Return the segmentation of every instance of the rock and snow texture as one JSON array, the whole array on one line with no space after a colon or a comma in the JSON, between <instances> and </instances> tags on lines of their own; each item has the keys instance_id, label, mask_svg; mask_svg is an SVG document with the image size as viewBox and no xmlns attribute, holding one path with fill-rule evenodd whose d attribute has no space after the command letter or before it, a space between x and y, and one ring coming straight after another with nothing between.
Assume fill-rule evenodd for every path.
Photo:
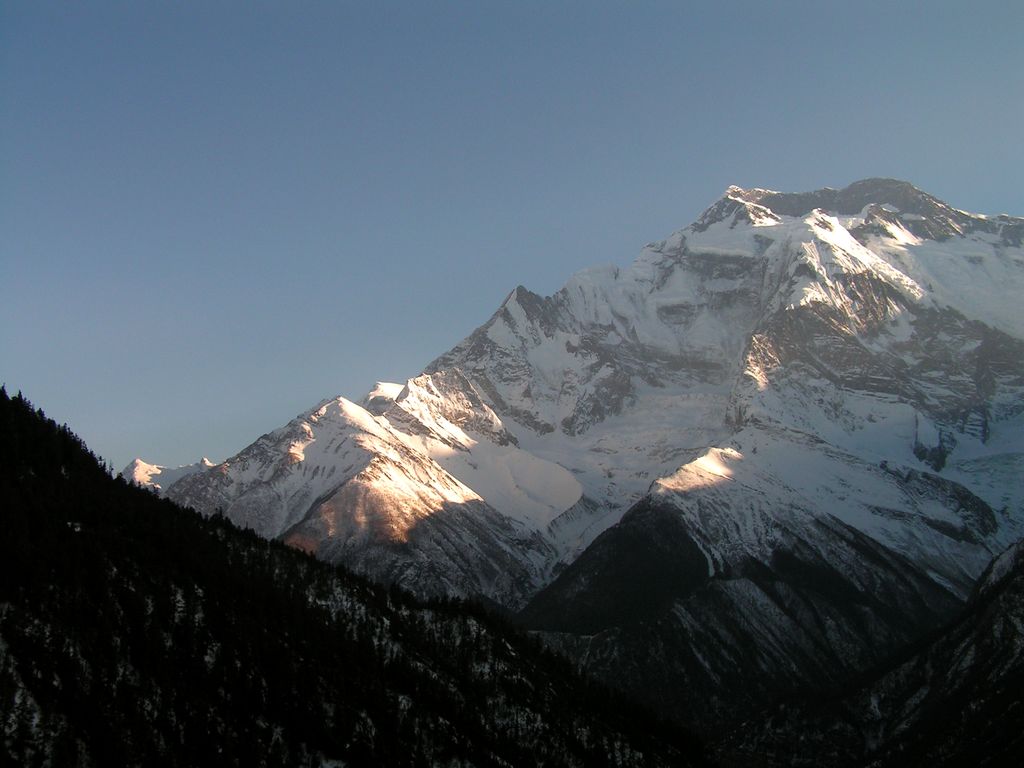
<instances>
[{"instance_id":1,"label":"rock and snow texture","mask_svg":"<svg viewBox=\"0 0 1024 768\"><path fill-rule=\"evenodd\" d=\"M403 386L380 383L360 405L340 397L325 402L205 473L182 478L167 494L178 502L209 513L217 511L267 537L276 537L328 560L346 564L383 581L398 583L422 594L484 596L515 607L544 581L555 554L541 531L554 518L580 501L581 487L568 470L520 451L500 420L458 372L419 376Z\"/></svg>"},{"instance_id":2,"label":"rock and snow texture","mask_svg":"<svg viewBox=\"0 0 1024 768\"><path fill-rule=\"evenodd\" d=\"M629 267L597 267L577 274L555 295L543 298L519 286L486 323L405 385L381 384L358 405L339 398L312 410L210 471L184 478L165 492L208 513L220 509L240 523L425 592L482 593L518 606L642 499L678 509L705 556L709 578L738 557L771 558L773 532L782 515L857 532L957 598L963 598L989 558L1020 534L1024 493L1024 317L1015 304L1024 287L1024 219L961 212L904 182L873 178L843 189L794 194L732 188L692 225L645 249ZM713 499L716 516L692 512L701 498ZM772 500L749 512L750 495Z\"/></svg>"}]
</instances>

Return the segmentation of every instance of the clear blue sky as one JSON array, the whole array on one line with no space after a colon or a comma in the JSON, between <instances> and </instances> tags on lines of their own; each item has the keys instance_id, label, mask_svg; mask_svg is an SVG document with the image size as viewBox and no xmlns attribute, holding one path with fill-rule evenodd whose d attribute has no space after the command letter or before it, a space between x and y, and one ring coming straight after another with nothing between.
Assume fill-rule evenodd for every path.
<instances>
[{"instance_id":1,"label":"clear blue sky","mask_svg":"<svg viewBox=\"0 0 1024 768\"><path fill-rule=\"evenodd\" d=\"M405 380L482 323L517 284L551 294L578 268L597 263L629 263L643 244L688 224L730 184L800 191L878 175L904 178L965 210L1024 215L1024 4L1011 2L621 3L586 2L56 3L8 1L0 5L0 379L69 425L118 469L137 454L166 465L227 456L327 396L361 397L376 380Z\"/></svg>"}]
</instances>

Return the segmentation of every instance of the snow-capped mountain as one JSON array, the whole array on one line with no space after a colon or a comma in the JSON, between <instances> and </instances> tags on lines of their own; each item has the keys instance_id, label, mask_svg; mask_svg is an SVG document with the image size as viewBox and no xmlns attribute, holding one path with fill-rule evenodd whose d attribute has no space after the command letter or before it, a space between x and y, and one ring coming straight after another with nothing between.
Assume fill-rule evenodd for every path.
<instances>
[{"instance_id":1,"label":"snow-capped mountain","mask_svg":"<svg viewBox=\"0 0 1024 768\"><path fill-rule=\"evenodd\" d=\"M163 491L210 514L219 508L239 523L426 593L481 593L514 607L536 592L638 502L676 510L704 559L705 579L719 579L744 558L770 562L784 528L854 531L955 599L963 599L987 561L1021 532L1024 455L1024 320L1014 301L1024 286L1024 219L961 212L904 182L875 179L798 195L732 187L692 225L644 249L631 266L585 269L549 298L518 287L484 325L405 385L381 385L358 405L342 398L323 403L213 469L189 475Z\"/></svg>"},{"instance_id":2,"label":"snow-capped mountain","mask_svg":"<svg viewBox=\"0 0 1024 768\"><path fill-rule=\"evenodd\" d=\"M162 492L168 489L177 481L187 476L213 467L214 463L204 456L199 462L173 468L147 463L137 458L121 471L120 476L128 482Z\"/></svg>"},{"instance_id":3,"label":"snow-capped mountain","mask_svg":"<svg viewBox=\"0 0 1024 768\"><path fill-rule=\"evenodd\" d=\"M267 537L278 538L330 561L342 562L383 581L398 583L424 595L481 595L515 607L544 582L555 555L551 542L541 533L551 520L580 501L581 487L568 470L518 449L514 438L466 379L454 371L420 376L404 385L379 384L360 405L340 397L320 404L213 469L184 477L169 489L169 497L207 513L217 511Z\"/></svg>"},{"instance_id":4,"label":"snow-capped mountain","mask_svg":"<svg viewBox=\"0 0 1024 768\"><path fill-rule=\"evenodd\" d=\"M957 211L904 183L872 180L845 189L798 196L732 189L693 226L646 250L637 264L652 263L671 277L681 264L711 262L720 270L705 281L753 313L742 351L733 358L723 424L729 434L653 482L642 500L533 600L521 616L528 625L551 632L556 642L610 682L656 700L679 717L708 724L755 711L782 693L837 683L947 619L994 554L1021 534L1024 335L1011 301L1024 273L1020 219L977 217Z\"/></svg>"}]
</instances>

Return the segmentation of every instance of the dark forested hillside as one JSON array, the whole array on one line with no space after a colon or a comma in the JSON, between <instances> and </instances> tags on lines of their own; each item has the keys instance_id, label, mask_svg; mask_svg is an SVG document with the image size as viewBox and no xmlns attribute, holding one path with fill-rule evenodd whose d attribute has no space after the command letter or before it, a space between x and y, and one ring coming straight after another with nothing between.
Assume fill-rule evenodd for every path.
<instances>
[{"instance_id":1,"label":"dark forested hillside","mask_svg":"<svg viewBox=\"0 0 1024 768\"><path fill-rule=\"evenodd\" d=\"M696 742L576 675L567 664L482 612L458 603L423 604L238 529L220 517L206 519L109 476L78 438L27 403L0 390L0 761L21 765L425 765L525 766L684 765L702 763Z\"/></svg>"},{"instance_id":2,"label":"dark forested hillside","mask_svg":"<svg viewBox=\"0 0 1024 768\"><path fill-rule=\"evenodd\" d=\"M769 709L766 715L737 727L717 748L726 765L778 767L787 766L899 768L906 766L1019 766L1024 764L1024 544L1021 540L996 559L983 576L965 610L943 629L899 652L882 665L824 696L792 697Z\"/></svg>"}]
</instances>

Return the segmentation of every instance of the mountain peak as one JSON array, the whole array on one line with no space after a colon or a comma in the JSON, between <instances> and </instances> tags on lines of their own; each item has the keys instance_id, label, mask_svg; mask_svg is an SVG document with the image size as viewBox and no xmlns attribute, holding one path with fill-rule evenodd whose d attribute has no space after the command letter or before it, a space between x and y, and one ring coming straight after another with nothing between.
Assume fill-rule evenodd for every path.
<instances>
[{"instance_id":1,"label":"mountain peak","mask_svg":"<svg viewBox=\"0 0 1024 768\"><path fill-rule=\"evenodd\" d=\"M929 217L941 213L946 214L954 212L948 205L905 181L891 178L867 178L852 183L841 189L826 187L806 193L791 193L757 190L752 190L750 194L759 193L754 200L777 214L797 217L807 215L816 208L840 215L857 215L869 205L889 206L905 214L914 214Z\"/></svg>"},{"instance_id":2,"label":"mountain peak","mask_svg":"<svg viewBox=\"0 0 1024 768\"><path fill-rule=\"evenodd\" d=\"M841 189L825 187L809 192L792 193L760 188L747 189L733 184L689 229L693 232L704 232L713 225L725 222L731 230L740 224L763 226L781 221L781 217L804 218L816 210L835 216L863 217L864 234L879 233L889 224L898 224L920 238L941 241L975 231L983 231L1001 238L1008 245L1019 247L1023 228L1019 221L1010 217L998 222L959 210L904 180L876 177L856 181Z\"/></svg>"},{"instance_id":3,"label":"mountain peak","mask_svg":"<svg viewBox=\"0 0 1024 768\"><path fill-rule=\"evenodd\" d=\"M723 197L748 202L759 202L764 196L774 194L780 194L776 191L763 188L746 188L736 185L730 185L726 190Z\"/></svg>"},{"instance_id":4,"label":"mountain peak","mask_svg":"<svg viewBox=\"0 0 1024 768\"><path fill-rule=\"evenodd\" d=\"M215 467L215 463L204 456L196 463L174 467L170 467L146 462L140 458L136 458L121 471L120 476L130 483L149 488L161 494L167 490L173 483L182 478Z\"/></svg>"},{"instance_id":5,"label":"mountain peak","mask_svg":"<svg viewBox=\"0 0 1024 768\"><path fill-rule=\"evenodd\" d=\"M840 189L826 187L806 192L786 192L758 187L746 188L736 185L729 185L722 198L763 205L780 215L797 216L806 215L816 208L844 215L852 215L861 211L865 205L872 203L892 206L904 212L921 213L920 209L930 203L945 204L906 181L892 178L874 177L856 181Z\"/></svg>"},{"instance_id":6,"label":"mountain peak","mask_svg":"<svg viewBox=\"0 0 1024 768\"><path fill-rule=\"evenodd\" d=\"M693 231L700 232L706 231L712 225L729 219L731 228L740 223L762 224L779 221L779 217L759 202L766 195L778 194L769 190L755 189L748 190L735 185L728 187L723 197L704 212L695 223L690 226Z\"/></svg>"}]
</instances>

